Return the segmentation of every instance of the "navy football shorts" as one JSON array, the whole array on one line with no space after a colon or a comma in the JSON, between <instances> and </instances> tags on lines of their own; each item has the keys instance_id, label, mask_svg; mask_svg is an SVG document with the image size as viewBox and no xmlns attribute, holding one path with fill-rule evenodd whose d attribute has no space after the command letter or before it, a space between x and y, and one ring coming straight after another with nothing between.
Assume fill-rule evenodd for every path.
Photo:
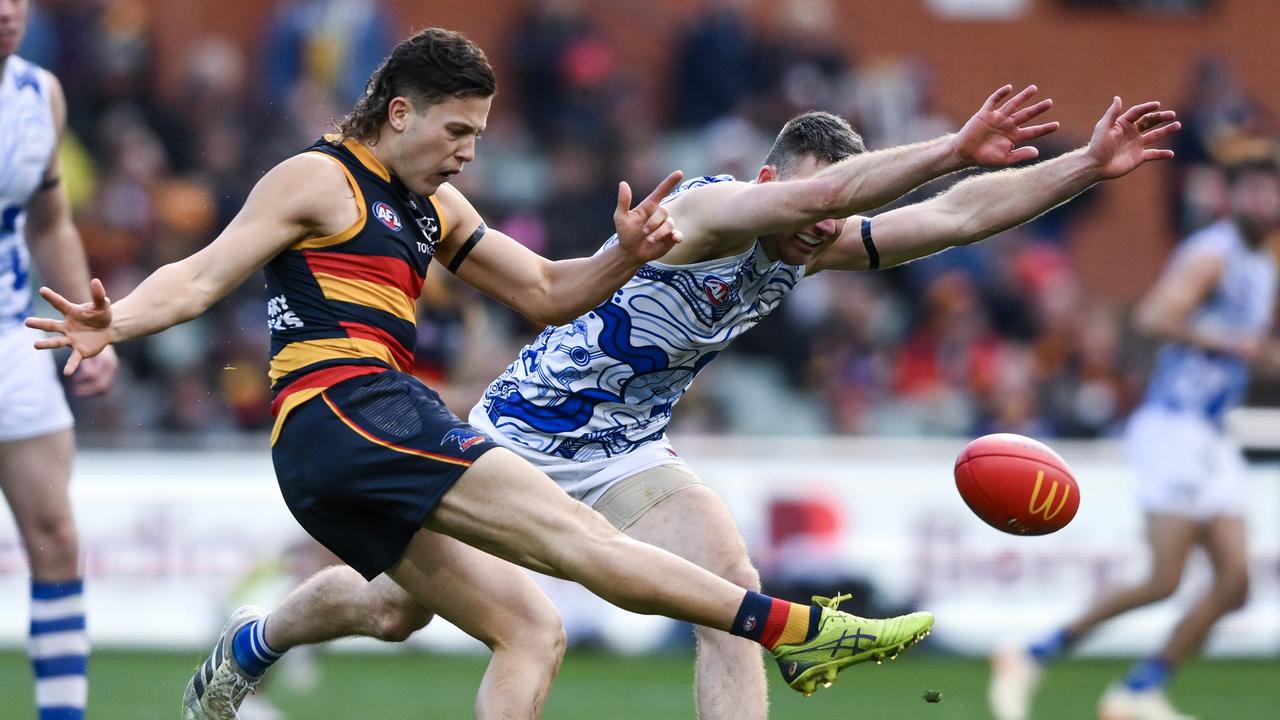
<instances>
[{"instance_id":1,"label":"navy football shorts","mask_svg":"<svg viewBox=\"0 0 1280 720\"><path fill-rule=\"evenodd\" d=\"M369 580L391 568L402 557L410 541L434 507L468 467L485 452L497 446L450 411L435 392L411 375L391 371L347 379L295 408L287 418L273 449L273 462L284 500L292 514L309 534Z\"/></svg>"}]
</instances>

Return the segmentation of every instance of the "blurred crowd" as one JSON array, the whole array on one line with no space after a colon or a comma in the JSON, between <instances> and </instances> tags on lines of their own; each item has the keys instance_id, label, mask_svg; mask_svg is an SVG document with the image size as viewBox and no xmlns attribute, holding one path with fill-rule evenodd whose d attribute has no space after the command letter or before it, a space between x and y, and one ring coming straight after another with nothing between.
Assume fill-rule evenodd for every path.
<instances>
[{"instance_id":1,"label":"blurred crowd","mask_svg":"<svg viewBox=\"0 0 1280 720\"><path fill-rule=\"evenodd\" d=\"M706 371L675 415L675 432L963 434L1002 430L1052 437L1112 435L1140 397L1150 354L1129 329L1124 309L1086 295L1070 250L1071 225L1092 210L1089 195L993 240L883 273L826 273L802 283L780 309ZM551 258L592 253L609 234L617 179L648 187L672 168L753 178L780 124L799 111L820 107L847 116L873 149L933 137L956 128L959 120L938 111L930 68L909 58L865 65L828 37L831 4L781 2L766 34L731 0L712 2L672 41L663 97L655 97L620 59L590 15L568 0L532 0L505 40L502 93L473 166L455 180L491 224ZM214 36L189 38L178 92L160 93L152 17L134 0L38 1L23 54L58 73L71 106L65 171L92 268L115 298L123 295L155 267L195 252L225 226L263 170L308 144L349 108L370 72L407 26L376 0L281 0L254 47L246 49ZM197 321L120 348L125 372L110 397L78 403L82 430L128 441L149 431L194 433L203 438L269 427L264 283L251 280ZM418 369L463 415L482 389L538 330L435 269L420 305ZM1213 162L1234 134L1274 130L1274 119L1251 99L1227 63L1204 57L1178 106L1185 126L1177 141L1178 160L1167 169L1170 224L1182 235L1223 212L1222 184ZM904 203L935 193L953 177L924 187ZM1042 157L1062 149L1046 144Z\"/></svg>"}]
</instances>

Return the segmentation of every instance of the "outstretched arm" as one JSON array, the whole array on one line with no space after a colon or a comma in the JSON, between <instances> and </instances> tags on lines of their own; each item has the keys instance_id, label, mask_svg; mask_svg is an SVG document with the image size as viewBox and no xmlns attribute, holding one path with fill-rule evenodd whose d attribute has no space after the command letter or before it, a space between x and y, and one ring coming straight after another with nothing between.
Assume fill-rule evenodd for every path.
<instances>
[{"instance_id":1,"label":"outstretched arm","mask_svg":"<svg viewBox=\"0 0 1280 720\"><path fill-rule=\"evenodd\" d=\"M855 155L830 166L807 178L765 183L717 183L690 190L672 203L682 231L689 237L754 238L768 233L792 231L828 218L844 217L883 205L925 182L968 166L1003 167L1037 157L1037 149L1022 144L1057 130L1058 122L1035 125L1027 124L1052 106L1050 99L1026 106L1038 89L1033 84L1010 98L1012 86L999 88L957 133L926 142Z\"/></svg>"},{"instance_id":2,"label":"outstretched arm","mask_svg":"<svg viewBox=\"0 0 1280 720\"><path fill-rule=\"evenodd\" d=\"M529 318L541 323L556 324L567 322L600 304L632 277L640 266L665 254L681 237L660 201L681 181L682 173L670 174L641 204L632 209L630 186L620 182L618 205L613 216L620 240L590 257L552 261L538 255L503 233L487 228L469 251L463 250L467 242L482 225L479 215L459 192L449 186L443 186L437 194L450 216L458 219L437 256L444 265L454 270L459 278ZM461 260L457 255L467 252Z\"/></svg>"},{"instance_id":3,"label":"outstretched arm","mask_svg":"<svg viewBox=\"0 0 1280 720\"><path fill-rule=\"evenodd\" d=\"M1152 147L1181 128L1172 111L1159 111L1159 102L1149 102L1134 106L1122 114L1121 98L1116 97L1095 128L1088 146L1031 167L983 175L963 181L933 199L878 215L870 225L872 241L878 253L880 267L889 267L923 257L957 245L968 244L1019 225L1072 198L1096 182L1121 177L1147 161L1172 158L1173 151ZM811 264L810 273L826 269L869 270L872 262L862 236L862 222L849 222L842 237Z\"/></svg>"},{"instance_id":4,"label":"outstretched arm","mask_svg":"<svg viewBox=\"0 0 1280 720\"><path fill-rule=\"evenodd\" d=\"M90 301L78 304L45 286L39 292L64 319L27 318L27 326L55 334L36 343L37 348L73 347L73 352L63 372L69 376L84 358L92 358L111 344L154 333L198 316L286 247L309 235L324 235L338 232L356 219L356 203L334 203L333 198L351 194L343 171L330 160L318 156L300 155L281 163L260 180L233 221L211 244L187 258L158 268L123 299L113 305L97 278L89 284Z\"/></svg>"}]
</instances>

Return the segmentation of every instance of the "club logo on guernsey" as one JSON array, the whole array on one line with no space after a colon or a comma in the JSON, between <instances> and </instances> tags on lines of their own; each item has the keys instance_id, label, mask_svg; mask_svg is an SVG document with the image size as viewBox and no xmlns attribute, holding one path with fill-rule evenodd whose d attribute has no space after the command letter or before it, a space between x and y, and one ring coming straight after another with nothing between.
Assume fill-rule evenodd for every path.
<instances>
[{"instance_id":1,"label":"club logo on guernsey","mask_svg":"<svg viewBox=\"0 0 1280 720\"><path fill-rule=\"evenodd\" d=\"M485 436L477 432L460 428L455 428L448 431L442 438L441 445L456 444L460 451L464 452L470 448L484 441Z\"/></svg>"},{"instance_id":2,"label":"club logo on guernsey","mask_svg":"<svg viewBox=\"0 0 1280 720\"><path fill-rule=\"evenodd\" d=\"M386 202L378 201L373 205L372 209L374 216L388 228L393 231L399 232L403 225L397 213Z\"/></svg>"},{"instance_id":3,"label":"club logo on guernsey","mask_svg":"<svg viewBox=\"0 0 1280 720\"><path fill-rule=\"evenodd\" d=\"M730 297L731 291L731 286L723 280L714 276L708 276L704 281L704 289L709 300L714 306L718 306L724 303Z\"/></svg>"}]
</instances>

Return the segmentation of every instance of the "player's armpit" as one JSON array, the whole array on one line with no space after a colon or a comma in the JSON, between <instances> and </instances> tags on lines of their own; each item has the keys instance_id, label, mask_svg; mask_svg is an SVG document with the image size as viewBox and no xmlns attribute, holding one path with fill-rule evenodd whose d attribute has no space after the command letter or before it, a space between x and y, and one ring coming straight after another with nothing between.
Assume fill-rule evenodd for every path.
<instances>
[{"instance_id":1,"label":"player's armpit","mask_svg":"<svg viewBox=\"0 0 1280 720\"><path fill-rule=\"evenodd\" d=\"M182 262L188 264L196 289L211 302L223 296L285 249L306 238L336 235L350 228L361 214L353 189L340 165L324 156L308 153L289 158L272 169L255 185L241 209L223 231L207 246Z\"/></svg>"}]
</instances>

